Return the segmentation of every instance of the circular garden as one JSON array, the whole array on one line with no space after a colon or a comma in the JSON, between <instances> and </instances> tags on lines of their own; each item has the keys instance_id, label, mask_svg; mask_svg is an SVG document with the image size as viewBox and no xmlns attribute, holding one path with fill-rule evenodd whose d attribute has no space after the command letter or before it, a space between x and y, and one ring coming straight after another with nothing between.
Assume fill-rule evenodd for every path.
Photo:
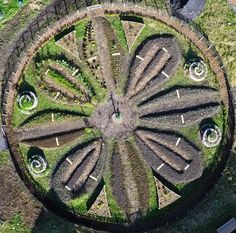
<instances>
[{"instance_id":1,"label":"circular garden","mask_svg":"<svg viewBox=\"0 0 236 233\"><path fill-rule=\"evenodd\" d=\"M143 15L139 12L114 12L110 9L91 13L77 13L76 18L62 25L57 24L51 34L34 47L19 71L13 74L12 85L7 98L6 135L17 170L31 191L48 207L74 221L100 229L124 230L151 228L177 216L186 206L190 208L207 189L210 183L214 183L215 176L224 161L224 152L227 142L229 98L226 82L216 71L216 64L209 58L211 51L209 46L201 46L202 41L186 26L166 16L159 20L152 15Z\"/></svg>"}]
</instances>

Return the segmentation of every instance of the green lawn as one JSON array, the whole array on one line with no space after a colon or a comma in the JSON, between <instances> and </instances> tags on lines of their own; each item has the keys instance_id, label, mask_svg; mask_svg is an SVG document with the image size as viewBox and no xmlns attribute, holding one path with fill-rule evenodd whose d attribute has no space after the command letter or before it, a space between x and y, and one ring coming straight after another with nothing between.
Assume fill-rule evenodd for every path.
<instances>
[{"instance_id":1,"label":"green lawn","mask_svg":"<svg viewBox=\"0 0 236 233\"><path fill-rule=\"evenodd\" d=\"M67 203L67 204L73 211L74 212L78 214L86 214L88 210L87 203L89 199L89 195L87 194L85 194L72 200Z\"/></svg>"},{"instance_id":2,"label":"green lawn","mask_svg":"<svg viewBox=\"0 0 236 233\"><path fill-rule=\"evenodd\" d=\"M83 19L85 20L81 20L78 24L75 25L76 33L77 40L78 38L80 42L81 41L82 41L84 37L86 31L86 27L89 21L87 20L89 19Z\"/></svg>"},{"instance_id":3,"label":"green lawn","mask_svg":"<svg viewBox=\"0 0 236 233\"><path fill-rule=\"evenodd\" d=\"M123 26L121 22L120 17L117 15L110 15L106 17L110 22L112 27L116 33L118 39L121 46L123 50L127 52L128 50L128 46L127 41L123 27Z\"/></svg>"},{"instance_id":4,"label":"green lawn","mask_svg":"<svg viewBox=\"0 0 236 233\"><path fill-rule=\"evenodd\" d=\"M8 23L15 18L17 14L22 14L22 17L24 17L25 11L26 9L30 10L31 17L32 16L36 16L39 11L36 9L30 8L29 3L31 1L27 0L8 0L8 4L4 4L4 0L0 0L0 12L2 12L3 16L4 17L0 19L0 30L3 29L8 26ZM40 9L44 6L45 6L52 2L54 0L39 0L37 4ZM21 22L20 23L21 27L24 27L25 25L23 21ZM23 3L18 3L21 2Z\"/></svg>"},{"instance_id":5,"label":"green lawn","mask_svg":"<svg viewBox=\"0 0 236 233\"><path fill-rule=\"evenodd\" d=\"M11 219L1 224L0 222L0 233L28 233L32 232L25 223L22 216L19 214L15 214Z\"/></svg>"},{"instance_id":6,"label":"green lawn","mask_svg":"<svg viewBox=\"0 0 236 233\"><path fill-rule=\"evenodd\" d=\"M0 151L0 167L1 165L5 165L9 164L10 160L10 156L8 151L6 150L2 150L4 151Z\"/></svg>"},{"instance_id":7,"label":"green lawn","mask_svg":"<svg viewBox=\"0 0 236 233\"><path fill-rule=\"evenodd\" d=\"M236 14L232 10L226 1L218 0L206 0L206 6L203 12L196 20L196 22L206 34L211 42L214 44L221 57L222 58L227 70L229 79L232 80L236 78L236 72L235 74L236 66L236 42L235 38L236 24Z\"/></svg>"},{"instance_id":8,"label":"green lawn","mask_svg":"<svg viewBox=\"0 0 236 233\"><path fill-rule=\"evenodd\" d=\"M29 0L8 0L8 3L4 3L4 0L1 0L0 3L0 12L2 12L3 16L2 20L3 20L7 19L11 17L15 14L16 14L17 11L26 4L27 4ZM1 18L0 20L0 26L1 24Z\"/></svg>"}]
</instances>

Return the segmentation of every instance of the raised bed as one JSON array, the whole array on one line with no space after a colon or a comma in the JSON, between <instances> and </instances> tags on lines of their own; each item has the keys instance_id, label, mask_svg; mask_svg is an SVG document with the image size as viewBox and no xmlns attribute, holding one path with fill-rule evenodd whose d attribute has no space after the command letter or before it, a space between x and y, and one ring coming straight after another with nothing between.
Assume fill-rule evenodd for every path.
<instances>
[{"instance_id":1,"label":"raised bed","mask_svg":"<svg viewBox=\"0 0 236 233\"><path fill-rule=\"evenodd\" d=\"M178 66L180 61L180 50L177 42L175 38L169 35L160 37L154 36L146 39L137 49L134 56L131 64L130 71L127 88L127 95L134 96L138 94L142 91L149 88L150 86L154 87L163 83L171 76Z\"/></svg>"}]
</instances>

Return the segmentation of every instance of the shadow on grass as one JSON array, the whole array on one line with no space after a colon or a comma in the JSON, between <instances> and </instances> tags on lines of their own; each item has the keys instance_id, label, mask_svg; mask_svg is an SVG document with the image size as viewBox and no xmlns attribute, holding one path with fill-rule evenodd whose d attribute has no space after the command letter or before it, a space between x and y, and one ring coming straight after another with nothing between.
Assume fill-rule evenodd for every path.
<instances>
[{"instance_id":1,"label":"shadow on grass","mask_svg":"<svg viewBox=\"0 0 236 233\"><path fill-rule=\"evenodd\" d=\"M79 231L76 231L76 226L72 223L67 220L60 217L44 209L43 208L32 230L32 233L44 233L48 232L53 233L76 233Z\"/></svg>"},{"instance_id":2,"label":"shadow on grass","mask_svg":"<svg viewBox=\"0 0 236 233\"><path fill-rule=\"evenodd\" d=\"M198 60L200 59L197 54L196 51L191 47L193 46L190 46L185 54L183 54L186 65L187 64L191 63L193 59L197 59Z\"/></svg>"},{"instance_id":3,"label":"shadow on grass","mask_svg":"<svg viewBox=\"0 0 236 233\"><path fill-rule=\"evenodd\" d=\"M21 93L26 92L24 91L29 91L35 93L36 93L36 92L35 88L31 85L30 86L29 82L26 81L24 77L23 76L23 81L21 83L18 88L18 92Z\"/></svg>"}]
</instances>

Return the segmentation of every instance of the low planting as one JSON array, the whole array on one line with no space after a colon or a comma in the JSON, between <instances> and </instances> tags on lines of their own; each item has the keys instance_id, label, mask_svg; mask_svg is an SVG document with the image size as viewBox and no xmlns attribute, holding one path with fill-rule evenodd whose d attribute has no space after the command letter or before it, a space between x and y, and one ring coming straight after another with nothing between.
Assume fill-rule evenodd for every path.
<instances>
[{"instance_id":1,"label":"low planting","mask_svg":"<svg viewBox=\"0 0 236 233\"><path fill-rule=\"evenodd\" d=\"M112 174L111 181L113 195L115 196L117 202L119 207L124 210L125 213L129 213L130 208L130 204L128 198L127 190L125 189L124 182L124 167L123 169L121 158L120 160L119 148L117 144L115 144L114 147L112 156L111 167Z\"/></svg>"},{"instance_id":2,"label":"low planting","mask_svg":"<svg viewBox=\"0 0 236 233\"><path fill-rule=\"evenodd\" d=\"M115 29L112 28L112 24L107 20L105 21L104 22L104 27L106 35L107 41L108 39L108 44L110 52L110 56L112 72L114 81L116 86L117 86L120 84L121 80L121 71L122 59L121 59L124 54L123 48L122 48L116 32Z\"/></svg>"},{"instance_id":3,"label":"low planting","mask_svg":"<svg viewBox=\"0 0 236 233\"><path fill-rule=\"evenodd\" d=\"M115 32L119 41L121 47L124 51L128 51L127 39L126 38L122 23L121 24L121 20L119 16L115 15L111 16L109 15L105 18L110 21L111 25L111 26Z\"/></svg>"},{"instance_id":4,"label":"low planting","mask_svg":"<svg viewBox=\"0 0 236 233\"><path fill-rule=\"evenodd\" d=\"M164 35L162 36L156 35L152 37L149 37L136 49L134 57L131 64L127 86L127 94L131 96L131 97L139 94L144 95L146 93L140 93L148 89L147 96L150 92L150 91L161 85L168 80L171 76L176 70L179 64L181 55L179 46L177 42L173 36L169 35Z\"/></svg>"},{"instance_id":5,"label":"low planting","mask_svg":"<svg viewBox=\"0 0 236 233\"><path fill-rule=\"evenodd\" d=\"M138 154L137 153L137 148L134 148L134 147L131 142L127 141L126 140L126 145L128 156L130 160L131 163L130 163L132 170L132 174L134 178L134 180L137 186L138 196L139 201L140 205L140 211L145 215L148 210L149 206L149 198L150 200L149 191L149 179L148 179L146 167L144 166L144 162L140 159ZM147 191L148 189L148 193Z\"/></svg>"},{"instance_id":6,"label":"low planting","mask_svg":"<svg viewBox=\"0 0 236 233\"><path fill-rule=\"evenodd\" d=\"M130 138L127 142L127 147L130 147L131 153L129 154L135 157L133 158L132 159L131 165L133 168L134 175L137 185L138 183L138 189L140 189L144 186L149 186L145 188L148 189L148 193L142 194L143 191L144 193L144 188L143 190L139 190L139 195L141 203L145 203L147 204L148 199L148 203L148 207L143 204L147 209L146 210L146 214L144 214L144 217L147 213L147 215L151 215L152 211L157 211L158 207L158 200L155 183L153 174L152 170L146 167L145 165L145 161L143 161L142 157L142 153L139 152L138 148L134 139L135 138ZM145 197L147 200L145 200L144 201ZM144 183L144 179L146 180Z\"/></svg>"},{"instance_id":7,"label":"low planting","mask_svg":"<svg viewBox=\"0 0 236 233\"><path fill-rule=\"evenodd\" d=\"M82 41L84 37L86 30L87 25L88 23L88 19L85 19L79 22L79 23L75 25L76 35L77 39L80 41Z\"/></svg>"},{"instance_id":8,"label":"low planting","mask_svg":"<svg viewBox=\"0 0 236 233\"><path fill-rule=\"evenodd\" d=\"M57 85L56 86L58 86L58 90L60 90L60 87L58 85L61 85L66 89L71 93L75 94L76 95L82 95L82 94L80 91L79 93L76 87L75 89L75 85L74 85L63 77L63 76L58 73L57 71L53 70L49 70L48 75L51 78L55 81Z\"/></svg>"},{"instance_id":9,"label":"low planting","mask_svg":"<svg viewBox=\"0 0 236 233\"><path fill-rule=\"evenodd\" d=\"M72 210L74 212L78 214L86 214L88 210L88 208L87 203L89 199L89 195L87 194L85 194L81 196L74 199L70 201L69 201L68 205Z\"/></svg>"},{"instance_id":10,"label":"low planting","mask_svg":"<svg viewBox=\"0 0 236 233\"><path fill-rule=\"evenodd\" d=\"M71 98L75 101L78 101L82 103L93 101L92 98L96 99L96 94L94 90L93 85L88 77L81 72L81 68L76 65L71 61L66 60L66 58L63 60L59 60L59 62L51 60L42 61L48 65L44 68L40 65L38 69L43 69L41 72L42 77L42 81L39 85L44 85L43 81L45 82L53 88L60 91L69 97L74 94L77 99ZM103 94L101 91L100 96ZM56 97L60 99L60 96ZM53 81L53 83L50 82ZM55 98L55 93L54 96Z\"/></svg>"},{"instance_id":11,"label":"low planting","mask_svg":"<svg viewBox=\"0 0 236 233\"><path fill-rule=\"evenodd\" d=\"M84 87L87 88L90 94L93 98L92 101L100 101L104 98L106 90L105 89L101 87L101 85L97 79L90 73L82 63L78 64L79 63L75 60L68 57L63 54L58 54L54 56L49 56L49 58L41 61L44 63L46 63L46 65L53 64L59 65L66 68L66 71L71 74L74 78L76 80L82 83L83 83ZM38 70L42 69L42 65L38 64Z\"/></svg>"},{"instance_id":12,"label":"low planting","mask_svg":"<svg viewBox=\"0 0 236 233\"><path fill-rule=\"evenodd\" d=\"M113 154L114 146L115 148L114 142L110 142L107 146L107 152L108 150L107 156L109 157L107 157L109 168L107 168L104 174L104 178L106 189L107 198L108 202L109 209L112 217L116 222L123 222L126 220L126 216L124 210L123 212L119 206L119 203L116 198L115 194L116 190L113 189L114 183L113 167L111 167L115 165L113 161ZM119 173L122 171L118 169L117 172ZM120 183L118 187L119 189L120 185Z\"/></svg>"}]
</instances>

